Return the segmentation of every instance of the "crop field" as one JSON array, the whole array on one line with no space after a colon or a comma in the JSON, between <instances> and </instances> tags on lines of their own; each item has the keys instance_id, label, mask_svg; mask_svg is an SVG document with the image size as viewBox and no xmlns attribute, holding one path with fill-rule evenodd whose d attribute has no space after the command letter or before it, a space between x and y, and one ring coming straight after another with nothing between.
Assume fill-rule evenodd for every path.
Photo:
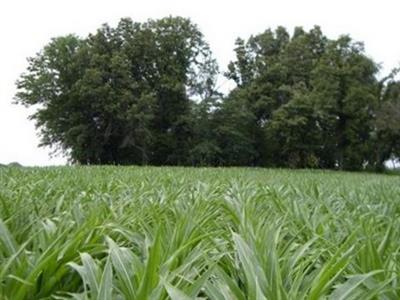
<instances>
[{"instance_id":1,"label":"crop field","mask_svg":"<svg viewBox=\"0 0 400 300\"><path fill-rule=\"evenodd\" d=\"M175 300L198 299L260 300L303 299L400 299L400 176L320 171L300 171L236 168L213 169L137 167L69 167L31 168L0 168L0 300L45 299L139 299L171 299Z\"/></svg>"}]
</instances>

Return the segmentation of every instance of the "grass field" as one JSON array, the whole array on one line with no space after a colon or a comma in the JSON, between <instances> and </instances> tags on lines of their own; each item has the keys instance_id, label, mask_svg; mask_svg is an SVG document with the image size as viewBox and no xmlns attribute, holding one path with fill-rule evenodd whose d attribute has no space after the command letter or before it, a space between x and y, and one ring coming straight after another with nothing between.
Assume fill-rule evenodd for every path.
<instances>
[{"instance_id":1,"label":"grass field","mask_svg":"<svg viewBox=\"0 0 400 300\"><path fill-rule=\"evenodd\" d=\"M251 169L241 168L221 169L107 167L62 167L58 168L0 168L0 300L43 299L171 299L175 300L198 299L278 300L283 299L400 299L400 176L334 172Z\"/></svg>"}]
</instances>

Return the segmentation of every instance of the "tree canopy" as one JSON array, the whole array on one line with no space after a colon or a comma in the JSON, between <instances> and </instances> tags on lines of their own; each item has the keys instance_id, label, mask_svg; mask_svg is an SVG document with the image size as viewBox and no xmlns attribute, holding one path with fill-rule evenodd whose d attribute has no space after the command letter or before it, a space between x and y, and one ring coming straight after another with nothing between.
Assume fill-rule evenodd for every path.
<instances>
[{"instance_id":1,"label":"tree canopy","mask_svg":"<svg viewBox=\"0 0 400 300\"><path fill-rule=\"evenodd\" d=\"M123 18L115 28L105 24L95 33L83 38L72 35L55 38L35 56L29 59L28 69L17 82L16 102L38 108L31 117L40 131L41 145L55 147L67 153L72 161L86 164L218 165L269 166L303 168L334 168L352 170L367 168L382 169L387 158L400 156L400 82L395 80L396 70L383 79L379 79L379 65L366 54L362 43L353 41L348 35L329 40L317 25L309 31L297 26L292 35L282 26L245 39L238 38L235 45L236 58L227 67L226 78L234 81L237 85L227 96L217 92L216 83L219 72L217 64L204 37L196 25L189 20L177 16L139 23Z\"/></svg>"}]
</instances>

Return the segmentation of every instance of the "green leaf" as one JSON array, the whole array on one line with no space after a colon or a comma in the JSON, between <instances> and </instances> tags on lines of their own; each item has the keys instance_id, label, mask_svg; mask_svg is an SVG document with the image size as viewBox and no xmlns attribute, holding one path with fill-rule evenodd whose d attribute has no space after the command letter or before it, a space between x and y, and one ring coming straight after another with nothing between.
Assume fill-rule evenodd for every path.
<instances>
[{"instance_id":1,"label":"green leaf","mask_svg":"<svg viewBox=\"0 0 400 300\"><path fill-rule=\"evenodd\" d=\"M334 300L343 300L356 299L350 296L367 280L371 277L375 276L374 275L383 272L380 270L376 270L366 274L352 275L347 277L349 278L343 283L337 286L336 287L332 294L330 295L329 299ZM367 293L371 292L367 290Z\"/></svg>"},{"instance_id":2,"label":"green leaf","mask_svg":"<svg viewBox=\"0 0 400 300\"><path fill-rule=\"evenodd\" d=\"M190 297L187 295L182 291L168 283L164 283L164 285L166 289L168 294L172 300L194 300L195 298Z\"/></svg>"},{"instance_id":3,"label":"green leaf","mask_svg":"<svg viewBox=\"0 0 400 300\"><path fill-rule=\"evenodd\" d=\"M113 275L110 256L108 257L103 271L99 286L99 292L97 298L97 300L113 300L112 296L113 288Z\"/></svg>"}]
</instances>

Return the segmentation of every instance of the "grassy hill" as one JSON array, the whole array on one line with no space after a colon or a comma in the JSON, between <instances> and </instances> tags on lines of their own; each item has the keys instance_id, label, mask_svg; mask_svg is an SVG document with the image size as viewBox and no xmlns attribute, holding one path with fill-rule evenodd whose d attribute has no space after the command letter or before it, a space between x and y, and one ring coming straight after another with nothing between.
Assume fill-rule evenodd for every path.
<instances>
[{"instance_id":1,"label":"grassy hill","mask_svg":"<svg viewBox=\"0 0 400 300\"><path fill-rule=\"evenodd\" d=\"M300 171L236 168L207 169L136 167L59 167L55 168L0 168L0 299L197 299L239 299L400 299L400 182L397 176L321 171Z\"/></svg>"}]
</instances>

